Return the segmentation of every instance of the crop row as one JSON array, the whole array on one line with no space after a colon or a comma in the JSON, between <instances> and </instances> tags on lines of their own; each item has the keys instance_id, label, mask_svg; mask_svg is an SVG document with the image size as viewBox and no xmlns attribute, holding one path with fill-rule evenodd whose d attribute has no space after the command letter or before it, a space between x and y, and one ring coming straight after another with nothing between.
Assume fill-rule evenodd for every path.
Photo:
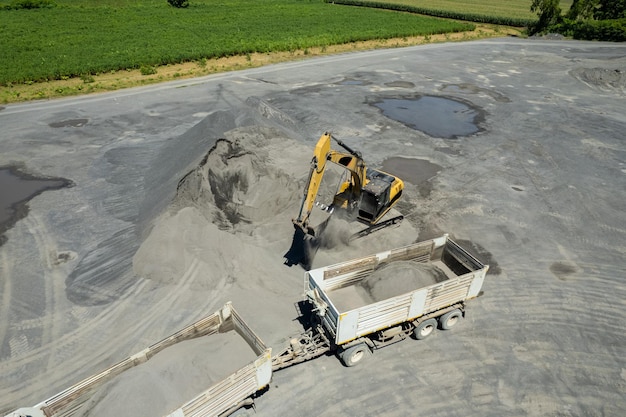
<instances>
[{"instance_id":1,"label":"crop row","mask_svg":"<svg viewBox=\"0 0 626 417\"><path fill-rule=\"evenodd\" d=\"M83 0L79 7L63 4L53 8L28 10L0 10L0 25L4 30L0 42L2 61L0 68L0 85L40 81L142 67L160 65L258 52L285 51L374 39L383 39L473 30L474 25L376 9L349 7L325 3L321 0L232 0L193 2L188 9L178 9L171 7L164 1L157 3L153 1L133 3L128 6L89 5Z\"/></svg>"},{"instance_id":2,"label":"crop row","mask_svg":"<svg viewBox=\"0 0 626 417\"><path fill-rule=\"evenodd\" d=\"M429 5L429 2L417 2L413 1L403 2L396 2L393 0L381 1L359 0L324 0L330 3L371 8L377 8L396 11L407 12L438 17L452 19L509 26L522 27L527 27L535 22L538 19L527 17L514 17L507 13L507 8L501 14L492 12L483 14L462 10L465 8L443 9L438 9ZM421 4L416 5L411 3Z\"/></svg>"},{"instance_id":3,"label":"crop row","mask_svg":"<svg viewBox=\"0 0 626 417\"><path fill-rule=\"evenodd\" d=\"M532 0L371 0L380 3L408 5L433 10L444 10L467 14L507 17L526 19L531 19L536 18L536 14L530 11ZM573 0L560 0L563 9L566 10Z\"/></svg>"}]
</instances>

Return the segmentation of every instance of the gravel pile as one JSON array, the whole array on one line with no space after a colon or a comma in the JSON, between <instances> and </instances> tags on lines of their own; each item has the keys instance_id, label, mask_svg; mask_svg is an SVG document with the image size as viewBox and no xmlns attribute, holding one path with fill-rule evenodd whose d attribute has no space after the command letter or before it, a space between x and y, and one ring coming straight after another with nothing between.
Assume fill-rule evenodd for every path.
<instances>
[{"instance_id":1,"label":"gravel pile","mask_svg":"<svg viewBox=\"0 0 626 417\"><path fill-rule=\"evenodd\" d=\"M446 273L435 265L412 261L396 261L383 266L357 284L356 289L365 301L372 302L380 301L410 292L414 290L441 282L447 279Z\"/></svg>"},{"instance_id":2,"label":"gravel pile","mask_svg":"<svg viewBox=\"0 0 626 417\"><path fill-rule=\"evenodd\" d=\"M238 333L231 331L181 342L162 351L144 363L124 372L104 385L85 403L76 416L119 417L148 417L163 416L179 407L213 385L254 360L257 356Z\"/></svg>"}]
</instances>

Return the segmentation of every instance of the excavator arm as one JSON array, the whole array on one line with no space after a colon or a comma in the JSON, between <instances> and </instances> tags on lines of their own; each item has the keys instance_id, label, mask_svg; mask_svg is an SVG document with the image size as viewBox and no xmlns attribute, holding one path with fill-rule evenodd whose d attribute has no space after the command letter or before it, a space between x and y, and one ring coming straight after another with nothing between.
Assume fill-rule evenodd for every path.
<instances>
[{"instance_id":1,"label":"excavator arm","mask_svg":"<svg viewBox=\"0 0 626 417\"><path fill-rule=\"evenodd\" d=\"M355 209L359 202L362 190L365 184L367 169L365 164L359 153L349 154L332 150L328 158L332 162L343 167L349 175L348 179L340 184L339 189L333 200L332 204L333 208L341 208L351 211ZM334 138L334 139L343 146L343 143Z\"/></svg>"},{"instance_id":2,"label":"excavator arm","mask_svg":"<svg viewBox=\"0 0 626 417\"><path fill-rule=\"evenodd\" d=\"M304 189L304 193L298 217L292 221L307 234L314 235L314 231L309 225L309 218L317 197L328 160L346 169L350 174L350 179L340 185L339 192L335 195L331 209L337 207L348 209L358 202L362 188L366 179L366 167L360 153L353 150L338 139L333 137L327 132L321 136L316 145L311 161L309 175ZM341 146L348 152L341 152L331 149L331 140L335 140Z\"/></svg>"},{"instance_id":3,"label":"excavator arm","mask_svg":"<svg viewBox=\"0 0 626 417\"><path fill-rule=\"evenodd\" d=\"M317 142L311 162L310 170L306 185L304 189L304 193L298 217L293 220L294 225L298 226L304 230L306 234L313 234L312 230L308 225L309 217L314 206L316 197L319 190L325 169L328 156L331 151L331 135L328 133L324 133Z\"/></svg>"}]
</instances>

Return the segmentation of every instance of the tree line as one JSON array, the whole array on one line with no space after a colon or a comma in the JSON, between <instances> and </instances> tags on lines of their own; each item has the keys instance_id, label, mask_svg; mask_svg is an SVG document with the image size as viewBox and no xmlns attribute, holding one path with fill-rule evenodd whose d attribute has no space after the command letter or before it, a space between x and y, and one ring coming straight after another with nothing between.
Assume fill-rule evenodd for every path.
<instances>
[{"instance_id":1,"label":"tree line","mask_svg":"<svg viewBox=\"0 0 626 417\"><path fill-rule=\"evenodd\" d=\"M531 11L537 13L538 21L528 28L531 35L551 32L573 37L577 39L590 40L619 41L626 41L626 0L574 0L569 10L565 13L560 9L559 0L532 0Z\"/></svg>"}]
</instances>

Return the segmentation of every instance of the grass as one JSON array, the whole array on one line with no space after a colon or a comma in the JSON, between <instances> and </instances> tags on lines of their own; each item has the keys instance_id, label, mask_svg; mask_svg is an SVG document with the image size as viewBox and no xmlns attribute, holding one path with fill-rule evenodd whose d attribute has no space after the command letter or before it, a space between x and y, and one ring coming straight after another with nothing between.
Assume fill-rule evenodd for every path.
<instances>
[{"instance_id":1,"label":"grass","mask_svg":"<svg viewBox=\"0 0 626 417\"><path fill-rule=\"evenodd\" d=\"M30 10L1 10L13 0L0 0L0 103L104 91L264 65L270 63L341 52L386 47L398 47L429 42L473 39L506 34L498 27L480 25L477 30L473 24L381 9L337 5L320 0L192 0L188 9L177 9L168 5L166 0L54 0L55 7ZM428 3L443 0L423 0Z\"/></svg>"},{"instance_id":2,"label":"grass","mask_svg":"<svg viewBox=\"0 0 626 417\"><path fill-rule=\"evenodd\" d=\"M512 18L527 19L537 18L536 14L530 11L532 0L371 0L380 3L399 4L425 8L423 9L442 10L463 13L480 15ZM560 0L560 6L563 11L569 10L573 0Z\"/></svg>"},{"instance_id":3,"label":"grass","mask_svg":"<svg viewBox=\"0 0 626 417\"><path fill-rule=\"evenodd\" d=\"M97 1L78 0L74 2L58 1L58 6L50 9L0 11L2 65L0 67L0 85L37 82L124 69L131 69L260 52L291 51L313 47L376 39L381 39L471 30L473 25L403 13L326 4L319 0L196 0L186 9L174 9L164 0L157 2L152 0L136 1L113 0Z\"/></svg>"}]
</instances>

